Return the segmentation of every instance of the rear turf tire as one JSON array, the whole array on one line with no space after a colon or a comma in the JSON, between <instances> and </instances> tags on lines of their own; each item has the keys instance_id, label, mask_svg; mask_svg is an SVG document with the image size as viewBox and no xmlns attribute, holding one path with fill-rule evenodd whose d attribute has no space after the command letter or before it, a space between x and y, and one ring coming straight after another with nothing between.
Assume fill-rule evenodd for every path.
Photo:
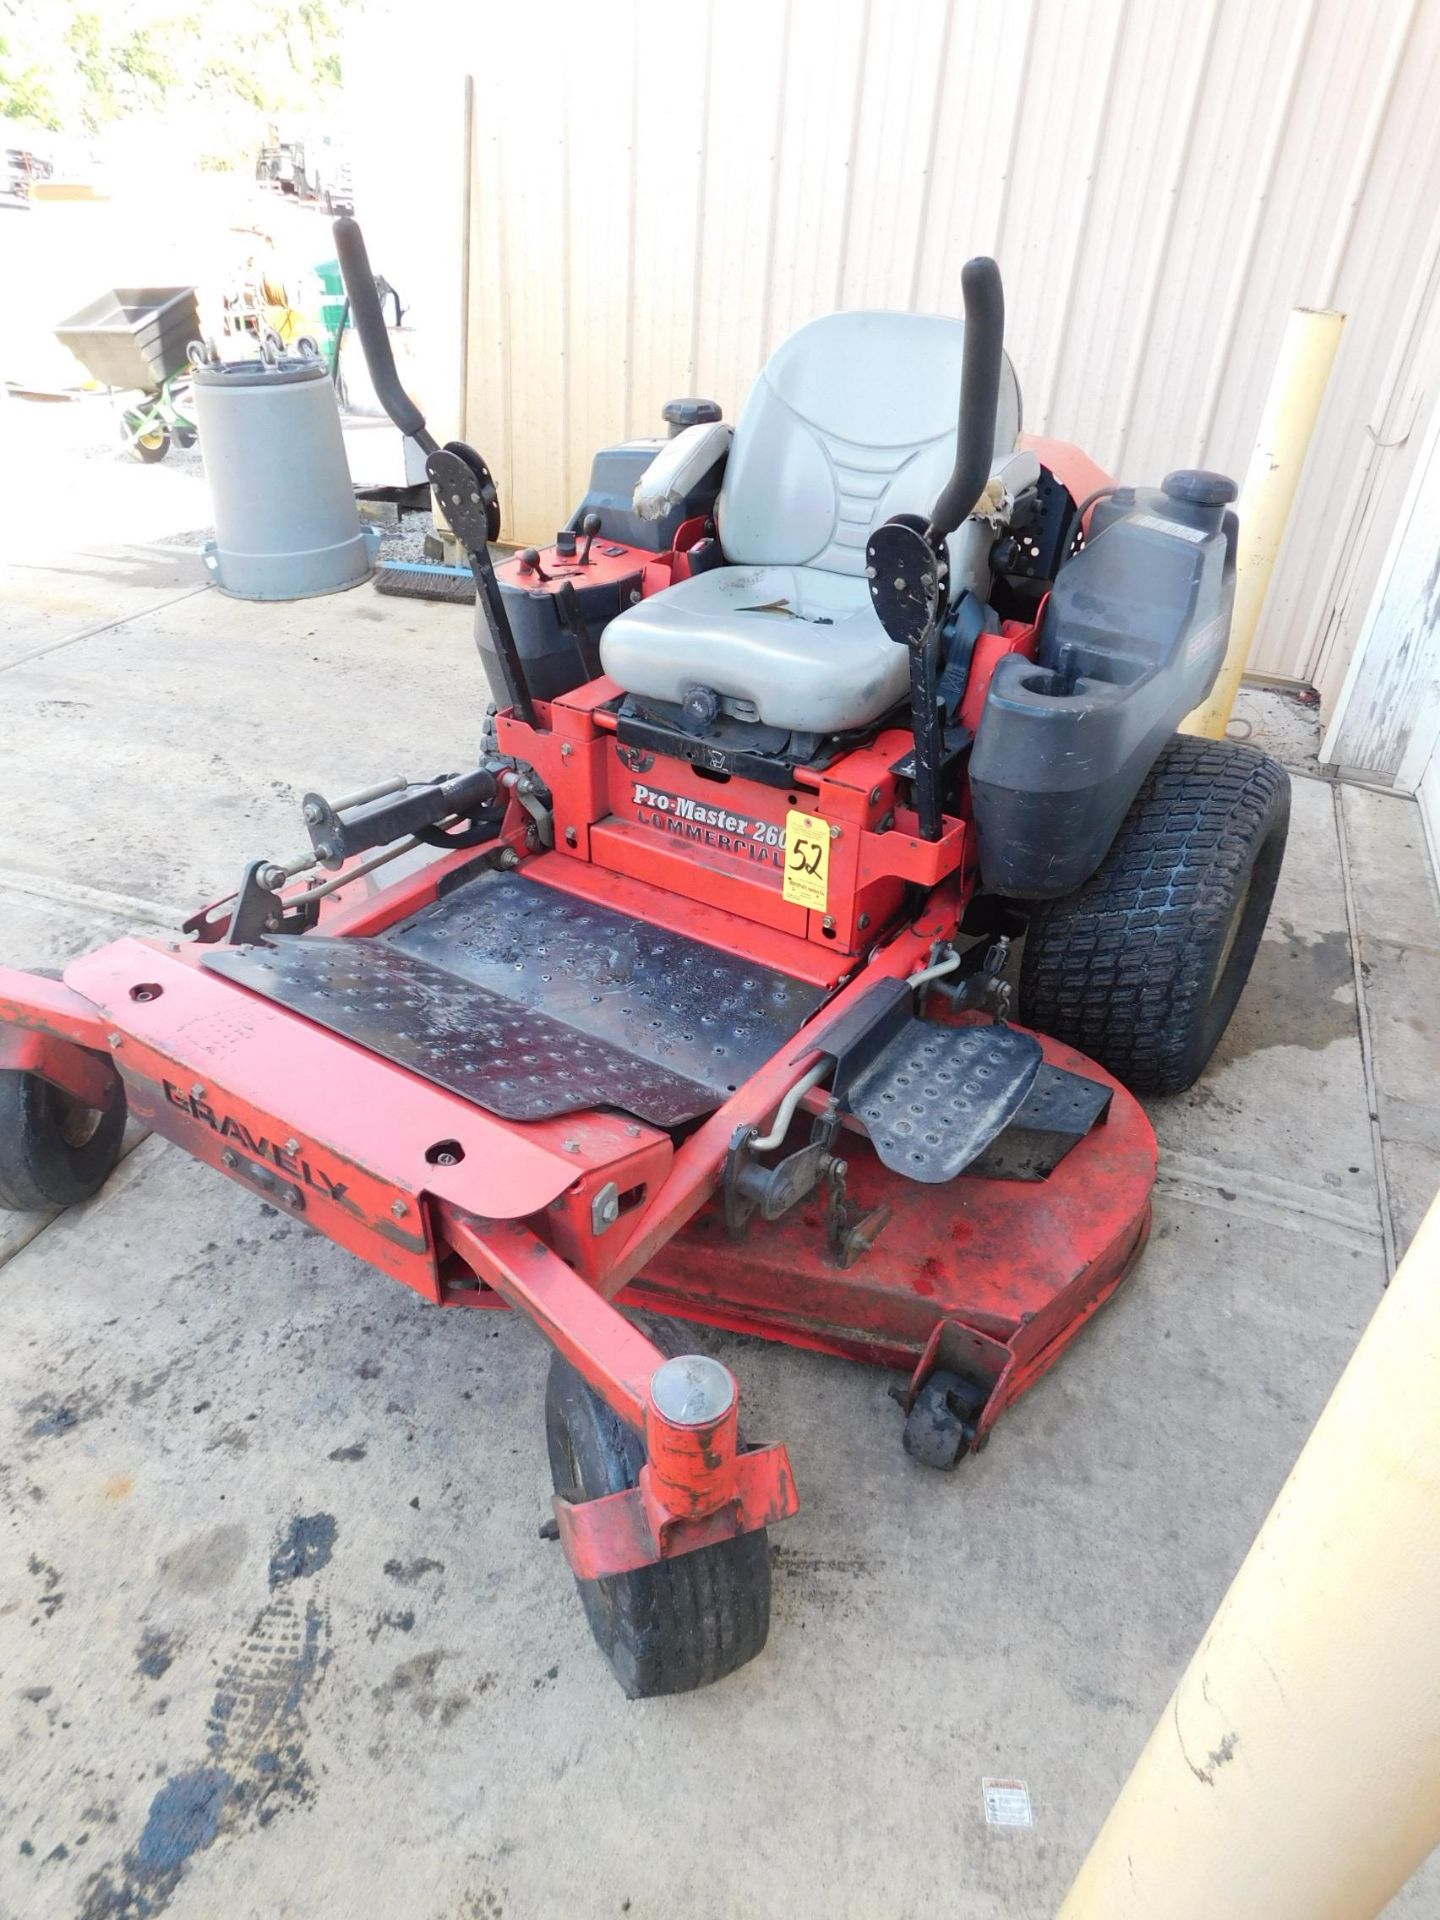
<instances>
[{"instance_id":1,"label":"rear turf tire","mask_svg":"<svg viewBox=\"0 0 1440 1920\"><path fill-rule=\"evenodd\" d=\"M627 1696L633 1699L693 1691L731 1674L761 1652L768 1636L770 1593L768 1533L762 1529L628 1574L576 1583L594 1638ZM546 1393L547 1441L555 1491L571 1501L593 1499L636 1486L645 1457L642 1442L587 1385L578 1371L557 1352L552 1359ZM670 1356L694 1350L694 1342L667 1323L646 1325L646 1334Z\"/></svg>"},{"instance_id":2,"label":"rear turf tire","mask_svg":"<svg viewBox=\"0 0 1440 1920\"><path fill-rule=\"evenodd\" d=\"M1232 1016L1258 950L1283 858L1289 815L1289 778L1278 764L1247 744L1177 735L1167 744L1144 782L1100 868L1077 892L1034 909L1026 936L1019 986L1025 1023L1086 1053L1138 1094L1169 1094L1191 1086L1203 1070Z\"/></svg>"},{"instance_id":3,"label":"rear turf tire","mask_svg":"<svg viewBox=\"0 0 1440 1920\"><path fill-rule=\"evenodd\" d=\"M126 1120L126 1101L122 1082L116 1074L104 1109L90 1109L31 1072L0 1070L0 1208L37 1212L77 1204L97 1192L117 1161Z\"/></svg>"}]
</instances>

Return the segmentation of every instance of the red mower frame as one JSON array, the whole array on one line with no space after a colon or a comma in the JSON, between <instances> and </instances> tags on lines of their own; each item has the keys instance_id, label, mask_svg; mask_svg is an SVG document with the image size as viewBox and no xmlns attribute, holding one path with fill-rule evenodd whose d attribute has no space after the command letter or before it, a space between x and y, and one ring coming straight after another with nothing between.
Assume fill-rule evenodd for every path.
<instances>
[{"instance_id":1,"label":"red mower frame","mask_svg":"<svg viewBox=\"0 0 1440 1920\"><path fill-rule=\"evenodd\" d=\"M555 850L531 851L528 815L512 792L501 837L482 858L780 968L832 991L798 1036L682 1141L617 1112L593 1111L523 1124L510 1123L205 969L206 946L126 938L70 964L61 982L0 968L0 1067L27 1069L95 1107L118 1072L133 1117L438 1305L522 1309L625 1423L644 1435L648 1463L635 1490L574 1506L556 1498L559 1535L577 1577L611 1576L782 1520L797 1509L795 1482L782 1444L737 1451L735 1391L720 1417L689 1426L662 1413L650 1384L666 1358L618 1308L631 1304L909 1371L907 1406L937 1365L962 1371L986 1389L970 1446L983 1446L996 1417L1045 1371L1132 1268L1146 1240L1156 1146L1140 1106L1114 1082L1109 1117L1040 1185L974 1177L940 1189L894 1181L855 1135L846 1158L861 1214L890 1217L852 1266L827 1251L817 1212L802 1208L752 1241L734 1245L713 1202L736 1130L762 1127L823 1049L824 1037L879 981L909 979L957 934L974 875L967 822L949 819L938 843L915 839L894 796L895 738L796 779L847 855L831 869L831 914L806 913L781 900L779 868L734 847L678 844L664 825L641 825L616 803L635 783L603 706L618 691L602 680L537 711L537 728L501 717L501 746L540 772L554 794ZM415 915L477 861L470 851L441 854L382 888L365 874L320 901L319 934L368 937ZM930 887L924 911L868 950L865 906L889 899L903 880ZM761 818L791 796L731 781L725 806ZM1109 1081L1098 1067L1043 1039L1047 1061ZM595 1202L606 1188L625 1197L617 1219L606 1223ZM1030 642L1019 629L995 637L995 654ZM799 1106L818 1113L825 1097L816 1089ZM299 904L308 888L296 882L281 897ZM894 814L883 833L865 823Z\"/></svg>"}]
</instances>

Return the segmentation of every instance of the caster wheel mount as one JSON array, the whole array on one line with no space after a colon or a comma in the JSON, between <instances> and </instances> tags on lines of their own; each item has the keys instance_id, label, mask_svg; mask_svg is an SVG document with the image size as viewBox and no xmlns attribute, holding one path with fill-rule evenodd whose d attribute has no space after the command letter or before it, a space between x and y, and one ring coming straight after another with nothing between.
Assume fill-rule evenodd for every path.
<instances>
[{"instance_id":1,"label":"caster wheel mount","mask_svg":"<svg viewBox=\"0 0 1440 1920\"><path fill-rule=\"evenodd\" d=\"M575 1582L594 1637L628 1698L685 1693L724 1678L761 1653L768 1635L771 1585L768 1534L762 1529L622 1575ZM634 1487L645 1458L643 1443L587 1385L578 1371L557 1353L551 1361L546 1398L547 1441L555 1491L572 1502L593 1499ZM649 1326L646 1333L671 1357L691 1349L670 1326Z\"/></svg>"}]
</instances>

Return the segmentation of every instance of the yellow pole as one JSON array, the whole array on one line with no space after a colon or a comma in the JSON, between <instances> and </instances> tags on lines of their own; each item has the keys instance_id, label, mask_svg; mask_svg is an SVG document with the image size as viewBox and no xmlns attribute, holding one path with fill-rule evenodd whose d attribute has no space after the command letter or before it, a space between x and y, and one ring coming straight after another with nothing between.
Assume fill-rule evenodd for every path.
<instances>
[{"instance_id":1,"label":"yellow pole","mask_svg":"<svg viewBox=\"0 0 1440 1920\"><path fill-rule=\"evenodd\" d=\"M1207 699L1182 721L1180 731L1222 739L1250 651L1346 316L1336 311L1296 308L1289 315L1257 438L1236 508L1239 519L1236 591L1230 640L1217 680Z\"/></svg>"},{"instance_id":2,"label":"yellow pole","mask_svg":"<svg viewBox=\"0 0 1440 1920\"><path fill-rule=\"evenodd\" d=\"M1437 1198L1067 1896L1059 1920L1358 1920L1377 1914L1440 1840L1440 1204ZM1243 1450L1243 1433L1224 1443Z\"/></svg>"}]
</instances>

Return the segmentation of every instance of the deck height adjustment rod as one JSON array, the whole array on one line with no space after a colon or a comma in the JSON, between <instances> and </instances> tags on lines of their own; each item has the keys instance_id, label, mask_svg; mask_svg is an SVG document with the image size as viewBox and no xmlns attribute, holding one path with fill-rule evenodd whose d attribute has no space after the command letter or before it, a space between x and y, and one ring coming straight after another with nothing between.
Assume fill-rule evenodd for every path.
<instances>
[{"instance_id":1,"label":"deck height adjustment rod","mask_svg":"<svg viewBox=\"0 0 1440 1920\"><path fill-rule=\"evenodd\" d=\"M424 840L438 830L440 822L452 816L474 819L477 835L473 845L499 830L492 811L504 781L502 771L483 765L461 775L422 783L386 782L344 802L332 804L316 791L304 795L303 812L313 851L306 865L318 863L334 872L356 855L412 834ZM467 844L447 833L441 845ZM303 869L293 866L285 870L287 875Z\"/></svg>"}]
</instances>

